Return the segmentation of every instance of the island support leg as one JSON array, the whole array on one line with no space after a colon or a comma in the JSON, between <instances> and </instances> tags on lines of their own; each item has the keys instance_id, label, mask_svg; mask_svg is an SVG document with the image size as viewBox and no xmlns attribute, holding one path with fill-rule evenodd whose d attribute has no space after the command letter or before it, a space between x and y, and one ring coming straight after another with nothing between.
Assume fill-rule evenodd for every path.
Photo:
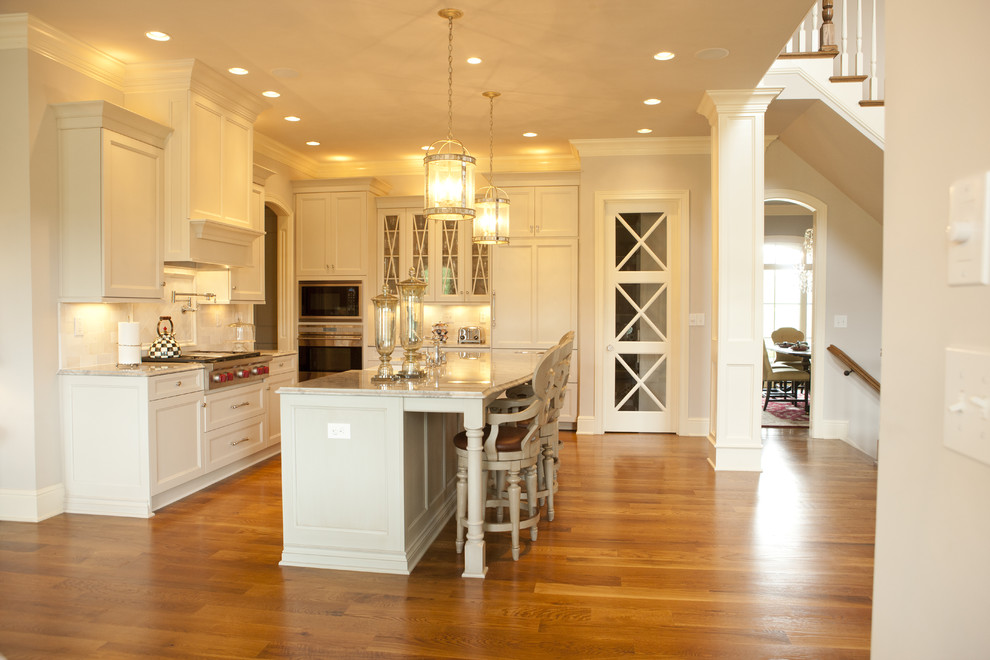
<instances>
[{"instance_id":1,"label":"island support leg","mask_svg":"<svg viewBox=\"0 0 990 660\"><path fill-rule=\"evenodd\" d=\"M468 422L465 418L468 457L467 476L468 501L467 520L467 538L464 550L465 567L462 577L484 578L487 571L485 560L485 547L483 525L485 494L485 485L482 480L483 431L481 427L473 428L467 427Z\"/></svg>"}]
</instances>

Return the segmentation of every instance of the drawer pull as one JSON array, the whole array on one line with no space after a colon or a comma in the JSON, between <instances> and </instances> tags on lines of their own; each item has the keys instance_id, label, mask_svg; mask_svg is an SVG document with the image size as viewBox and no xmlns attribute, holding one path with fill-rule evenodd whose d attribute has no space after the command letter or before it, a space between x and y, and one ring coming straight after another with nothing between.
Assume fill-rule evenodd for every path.
<instances>
[{"instance_id":1,"label":"drawer pull","mask_svg":"<svg viewBox=\"0 0 990 660\"><path fill-rule=\"evenodd\" d=\"M250 405L250 401L246 401L238 404L231 404L230 408L232 409L236 409L241 407Z\"/></svg>"},{"instance_id":2,"label":"drawer pull","mask_svg":"<svg viewBox=\"0 0 990 660\"><path fill-rule=\"evenodd\" d=\"M250 440L250 439L246 437L239 440L234 441L230 441L229 445L231 446L235 446L241 443L246 442Z\"/></svg>"},{"instance_id":3,"label":"drawer pull","mask_svg":"<svg viewBox=\"0 0 990 660\"><path fill-rule=\"evenodd\" d=\"M175 385L177 386L175 387L180 387L182 385L182 381L180 379L179 381L176 381Z\"/></svg>"}]
</instances>

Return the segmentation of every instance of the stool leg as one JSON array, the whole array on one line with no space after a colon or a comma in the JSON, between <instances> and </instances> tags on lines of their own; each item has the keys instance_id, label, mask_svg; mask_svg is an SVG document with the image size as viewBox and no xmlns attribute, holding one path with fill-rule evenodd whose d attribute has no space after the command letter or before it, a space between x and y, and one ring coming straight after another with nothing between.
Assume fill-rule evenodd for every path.
<instances>
[{"instance_id":1,"label":"stool leg","mask_svg":"<svg viewBox=\"0 0 990 660\"><path fill-rule=\"evenodd\" d=\"M547 519L551 522L554 518L554 499L555 467L554 452L552 446L548 444L544 447L542 459L544 482L547 494L546 498L547 506Z\"/></svg>"},{"instance_id":2,"label":"stool leg","mask_svg":"<svg viewBox=\"0 0 990 660\"><path fill-rule=\"evenodd\" d=\"M528 503L528 513L529 517L533 517L537 515L538 508L536 503L537 483L537 464L526 470L526 484ZM538 528L534 524L530 529L531 540L536 542L538 534Z\"/></svg>"},{"instance_id":3,"label":"stool leg","mask_svg":"<svg viewBox=\"0 0 990 660\"><path fill-rule=\"evenodd\" d=\"M462 461L458 461L456 488L456 536L455 547L458 554L462 553L464 546L467 506L467 471L466 466Z\"/></svg>"},{"instance_id":4,"label":"stool leg","mask_svg":"<svg viewBox=\"0 0 990 660\"><path fill-rule=\"evenodd\" d=\"M504 518L502 501L504 500L503 495L506 486L505 485L506 474L504 470L498 470L495 474L495 498L498 502L496 509L496 522L502 523Z\"/></svg>"},{"instance_id":5,"label":"stool leg","mask_svg":"<svg viewBox=\"0 0 990 660\"><path fill-rule=\"evenodd\" d=\"M514 468L509 471L508 480L508 488L509 508L511 527L511 539L513 560L518 561L520 553L520 509L521 497L520 478L518 468Z\"/></svg>"}]
</instances>

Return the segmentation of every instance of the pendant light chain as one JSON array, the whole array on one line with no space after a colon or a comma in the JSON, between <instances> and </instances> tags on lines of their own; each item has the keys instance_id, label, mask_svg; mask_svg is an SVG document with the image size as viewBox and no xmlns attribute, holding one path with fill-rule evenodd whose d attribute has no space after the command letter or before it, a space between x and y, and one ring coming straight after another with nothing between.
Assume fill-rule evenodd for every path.
<instances>
[{"instance_id":1,"label":"pendant light chain","mask_svg":"<svg viewBox=\"0 0 990 660\"><path fill-rule=\"evenodd\" d=\"M493 186L495 185L493 179L493 161L494 157L493 146L494 142L493 119L493 108L495 95L489 96L490 106L489 131L490 133L490 144L489 161L490 165L489 174L489 184Z\"/></svg>"},{"instance_id":2,"label":"pendant light chain","mask_svg":"<svg viewBox=\"0 0 990 660\"><path fill-rule=\"evenodd\" d=\"M452 78L453 46L453 16L448 16L448 133L447 138L449 140L453 139L452 124Z\"/></svg>"}]
</instances>

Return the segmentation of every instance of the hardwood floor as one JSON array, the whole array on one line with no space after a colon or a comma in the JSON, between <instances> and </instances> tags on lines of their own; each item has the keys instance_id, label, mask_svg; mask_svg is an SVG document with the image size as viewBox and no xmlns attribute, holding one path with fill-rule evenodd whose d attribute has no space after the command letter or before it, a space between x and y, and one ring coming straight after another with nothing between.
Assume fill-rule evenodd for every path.
<instances>
[{"instance_id":1,"label":"hardwood floor","mask_svg":"<svg viewBox=\"0 0 990 660\"><path fill-rule=\"evenodd\" d=\"M609 658L632 654L655 658L867 658L870 636L876 471L871 458L838 441L808 440L800 430L766 429L763 474L713 472L705 462L706 441L667 435L565 436L555 521L541 521L538 542L524 545L520 561L512 562L507 534L488 535L489 575L485 581L461 579L461 560L454 552L454 528L450 523L410 577L281 567L280 467L278 457L162 510L150 520L64 514L38 524L0 522L0 653L8 658L270 658L274 657Z\"/></svg>"}]
</instances>

